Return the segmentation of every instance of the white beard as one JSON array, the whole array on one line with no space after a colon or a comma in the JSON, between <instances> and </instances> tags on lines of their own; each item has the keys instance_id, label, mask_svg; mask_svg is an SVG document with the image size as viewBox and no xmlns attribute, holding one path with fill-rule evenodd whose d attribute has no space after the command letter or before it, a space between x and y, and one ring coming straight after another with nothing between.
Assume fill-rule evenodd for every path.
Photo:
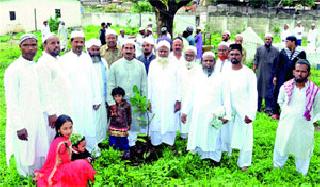
<instances>
[{"instance_id":1,"label":"white beard","mask_svg":"<svg viewBox=\"0 0 320 187\"><path fill-rule=\"evenodd\" d=\"M186 61L186 65L185 63L187 69L189 70L192 69L195 63L195 61Z\"/></svg>"}]
</instances>

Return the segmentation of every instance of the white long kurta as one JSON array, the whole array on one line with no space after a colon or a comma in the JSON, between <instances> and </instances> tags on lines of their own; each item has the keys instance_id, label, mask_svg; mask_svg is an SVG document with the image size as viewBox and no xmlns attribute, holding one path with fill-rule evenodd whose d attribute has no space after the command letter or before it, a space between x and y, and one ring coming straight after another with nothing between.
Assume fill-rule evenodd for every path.
<instances>
[{"instance_id":1,"label":"white long kurta","mask_svg":"<svg viewBox=\"0 0 320 187\"><path fill-rule=\"evenodd\" d=\"M107 68L107 63L102 59L103 60L99 63L93 63L93 66L94 72L97 76L97 80L96 84L99 90L95 90L96 94L101 98L101 105L97 111L93 110L93 116L94 124L96 124L96 137L97 143L99 143L106 139L107 123L107 113L105 104L106 102L106 82L107 76L106 78ZM104 72L106 73L104 75L103 71Z\"/></svg>"},{"instance_id":2,"label":"white long kurta","mask_svg":"<svg viewBox=\"0 0 320 187\"><path fill-rule=\"evenodd\" d=\"M295 157L295 158L305 160L310 159L312 155L314 143L314 129L313 122L314 122L320 119L320 94L318 93L316 97L312 109L311 113L312 121L307 121L303 115L305 111L306 101L306 92L308 85L302 89L299 89L295 87L292 94L292 98L290 103L288 106L288 96L285 92L283 86L280 89L278 100L278 102L281 108L281 113L279 122L277 130L275 145L275 150L282 156L287 156L292 153Z\"/></svg>"},{"instance_id":3,"label":"white long kurta","mask_svg":"<svg viewBox=\"0 0 320 187\"><path fill-rule=\"evenodd\" d=\"M218 58L214 67L214 72L217 73L223 73L223 72L231 70L231 68L232 64L231 64L230 60L227 59L223 61L219 59Z\"/></svg>"},{"instance_id":4,"label":"white long kurta","mask_svg":"<svg viewBox=\"0 0 320 187\"><path fill-rule=\"evenodd\" d=\"M43 106L44 118L46 122L46 126L48 134L49 144L52 141L55 135L55 129L50 127L48 120L48 116L56 114L57 116L61 114L65 114L70 115L71 110L70 95L69 96L70 90L70 85L66 76L65 75L60 63L59 58L55 58L49 54L44 52L42 56L39 59L37 65L37 70L39 77L40 87L41 101Z\"/></svg>"},{"instance_id":5,"label":"white long kurta","mask_svg":"<svg viewBox=\"0 0 320 187\"><path fill-rule=\"evenodd\" d=\"M254 122L256 116L258 96L257 87L257 80L255 74L247 66L243 65L243 68L237 71L233 70L228 71L224 77L226 86L226 92L229 92L232 111L234 118L232 121L230 121L232 127L231 144L231 148L235 148L245 152L248 151L248 152L252 151L253 143L253 130L252 123L248 124L244 122L246 115Z\"/></svg>"},{"instance_id":6,"label":"white long kurta","mask_svg":"<svg viewBox=\"0 0 320 187\"><path fill-rule=\"evenodd\" d=\"M193 66L191 69L187 69L186 64L186 62L182 62L185 64L181 64L179 67L179 70L181 78L180 77L181 83L181 106L186 105L186 101L188 93L192 92L195 89L192 82L197 75L198 72L201 67L200 65L195 62L193 62ZM178 123L180 127L180 133L183 134L188 134L189 130L189 127L191 123L191 117L192 117L191 113L187 113L189 119L188 120L185 124L182 124L180 119L179 118Z\"/></svg>"},{"instance_id":7,"label":"white long kurta","mask_svg":"<svg viewBox=\"0 0 320 187\"><path fill-rule=\"evenodd\" d=\"M318 30L316 29L310 29L308 33L307 39L308 43L307 48L309 50L306 50L310 53L315 53L316 47L316 43L318 35Z\"/></svg>"},{"instance_id":8,"label":"white long kurta","mask_svg":"<svg viewBox=\"0 0 320 187\"><path fill-rule=\"evenodd\" d=\"M177 64L169 60L168 64L160 64L157 59L156 59L151 62L149 69L148 80L148 99L150 99L152 110L154 117L150 125L151 136L151 140L154 139L153 134L157 134L157 136L161 136L160 138L163 143L172 144L175 137L175 133L178 129L177 123L175 123L175 119L174 106L176 102L181 100L180 87L180 82L178 72ZM156 144L161 143L160 141Z\"/></svg>"},{"instance_id":9,"label":"white long kurta","mask_svg":"<svg viewBox=\"0 0 320 187\"><path fill-rule=\"evenodd\" d=\"M73 121L73 126L74 132L80 133L89 139L96 137L96 124L94 124L93 115L93 105L98 105L102 103L101 97L96 94L99 89L96 84L97 80L96 74L94 74L93 67L91 59L89 55L83 52L79 57L71 51L63 56L61 58L62 67L66 70L66 75L69 80L71 86L70 90L71 100L71 117ZM88 149L92 148L96 142L88 142Z\"/></svg>"},{"instance_id":10,"label":"white long kurta","mask_svg":"<svg viewBox=\"0 0 320 187\"><path fill-rule=\"evenodd\" d=\"M25 60L25 59L21 57L10 64L5 72L4 79L4 83L7 109L6 136L6 152L7 164L9 164L9 159L13 153L16 160L19 173L24 176L33 173L22 173L19 166L31 166L35 164L37 158L41 157L45 157L49 148L49 144L48 141L43 141L42 137L47 134L40 99L39 78L36 69L36 64L32 61ZM20 130L26 127L28 134L28 141L19 140L17 136L17 130Z\"/></svg>"},{"instance_id":11,"label":"white long kurta","mask_svg":"<svg viewBox=\"0 0 320 187\"><path fill-rule=\"evenodd\" d=\"M213 113L221 108L224 108L224 95L222 82L220 80L221 77L216 74L212 74L209 78L203 71L201 67L199 67L193 78L192 85L192 90L189 92L184 105L182 105L182 113L189 114L192 114L187 116L187 121L191 122L189 130L188 139L187 149L192 151L196 151L200 149L200 155L206 157L206 155L214 154L213 151L219 151L220 148L217 141L219 137L220 129L213 127L210 123L213 117ZM217 162L221 158L215 158ZM230 106L229 101L226 106Z\"/></svg>"}]
</instances>

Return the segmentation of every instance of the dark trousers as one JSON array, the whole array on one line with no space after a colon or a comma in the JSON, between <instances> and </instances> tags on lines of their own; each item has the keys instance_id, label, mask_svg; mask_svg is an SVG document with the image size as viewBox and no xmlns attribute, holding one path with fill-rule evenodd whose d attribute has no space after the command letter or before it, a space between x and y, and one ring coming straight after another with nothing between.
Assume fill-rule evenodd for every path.
<instances>
[{"instance_id":1,"label":"dark trousers","mask_svg":"<svg viewBox=\"0 0 320 187\"><path fill-rule=\"evenodd\" d=\"M278 103L277 103L280 87L281 86L276 86L273 93L273 103L272 108L273 114L277 114L280 115L280 107Z\"/></svg>"},{"instance_id":2,"label":"dark trousers","mask_svg":"<svg viewBox=\"0 0 320 187\"><path fill-rule=\"evenodd\" d=\"M121 137L109 136L109 146L111 146L115 148L116 149L124 150L126 151L130 149L129 144L129 142L128 137Z\"/></svg>"},{"instance_id":3,"label":"dark trousers","mask_svg":"<svg viewBox=\"0 0 320 187\"><path fill-rule=\"evenodd\" d=\"M258 111L261 111L262 100L265 99L265 107L266 107L265 111L269 111L272 112L273 108L273 99L272 97L268 97L262 98L264 97L258 97Z\"/></svg>"}]
</instances>

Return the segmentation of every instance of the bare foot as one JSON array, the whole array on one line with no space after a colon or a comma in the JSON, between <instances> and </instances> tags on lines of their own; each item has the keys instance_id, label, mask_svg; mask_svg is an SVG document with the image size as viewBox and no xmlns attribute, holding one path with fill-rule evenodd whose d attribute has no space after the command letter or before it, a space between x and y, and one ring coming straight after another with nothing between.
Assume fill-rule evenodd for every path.
<instances>
[{"instance_id":1,"label":"bare foot","mask_svg":"<svg viewBox=\"0 0 320 187\"><path fill-rule=\"evenodd\" d=\"M241 171L244 172L246 172L248 170L248 166L243 166L242 168L241 166Z\"/></svg>"}]
</instances>

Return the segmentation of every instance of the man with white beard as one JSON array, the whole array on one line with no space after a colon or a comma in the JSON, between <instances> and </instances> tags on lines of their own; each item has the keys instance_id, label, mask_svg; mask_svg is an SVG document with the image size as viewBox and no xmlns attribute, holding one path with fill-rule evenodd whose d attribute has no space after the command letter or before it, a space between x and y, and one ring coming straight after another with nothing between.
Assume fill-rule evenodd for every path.
<instances>
[{"instance_id":1,"label":"man with white beard","mask_svg":"<svg viewBox=\"0 0 320 187\"><path fill-rule=\"evenodd\" d=\"M218 46L218 59L215 65L215 73L223 73L221 72L225 71L231 70L231 63L229 59L228 60L229 50L228 43L224 42L220 42Z\"/></svg>"},{"instance_id":2,"label":"man with white beard","mask_svg":"<svg viewBox=\"0 0 320 187\"><path fill-rule=\"evenodd\" d=\"M48 138L49 144L53 140L56 133L55 131L54 124L56 120L58 115L63 114L67 114L69 115L71 111L69 90L70 86L62 68L59 60L60 46L60 42L58 37L50 33L44 39L44 51L42 55L39 59L37 65L37 69L39 76L40 86L41 100L43 104L44 110L44 116L47 126Z\"/></svg>"},{"instance_id":3,"label":"man with white beard","mask_svg":"<svg viewBox=\"0 0 320 187\"><path fill-rule=\"evenodd\" d=\"M70 114L73 120L74 127L73 125L74 132L84 135L87 141L87 147L90 152L97 146L96 137L96 125L94 125L93 110L98 110L102 102L101 97L95 92L98 90L96 82L97 82L97 78L93 70L92 60L88 54L83 52L83 48L85 44L85 37L83 31L73 31L71 34L71 40L72 50L61 57L61 64L65 71L66 75L69 80L70 84L71 108L71 112Z\"/></svg>"},{"instance_id":4,"label":"man with white beard","mask_svg":"<svg viewBox=\"0 0 320 187\"><path fill-rule=\"evenodd\" d=\"M180 79L181 81L181 106L185 105L187 94L193 90L195 90L194 89L191 84L193 79L196 75L196 73L201 66L197 63L196 62L197 52L197 48L194 46L187 46L184 55L184 60L183 64L179 64L179 73L181 77ZM179 119L178 123L180 128L180 134L181 138L186 139L187 139L189 128L191 121L191 115L187 114L190 118L185 124L181 124L181 120ZM180 119L180 114L179 117Z\"/></svg>"},{"instance_id":5,"label":"man with white beard","mask_svg":"<svg viewBox=\"0 0 320 187\"><path fill-rule=\"evenodd\" d=\"M148 98L151 103L151 110L153 114L154 112L154 117L150 125L150 131L151 141L152 145L157 146L163 143L170 145L173 145L178 127L177 123L175 123L175 113L179 111L181 106L180 81L179 82L178 68L176 67L176 63L174 63L168 58L170 49L170 43L162 39L157 45L157 52L158 54L155 60L150 64L148 78Z\"/></svg>"},{"instance_id":6,"label":"man with white beard","mask_svg":"<svg viewBox=\"0 0 320 187\"><path fill-rule=\"evenodd\" d=\"M227 123L228 119L226 111L231 111L224 108L224 102L227 102L226 107L231 105L225 99L229 99L229 97L224 97L223 88L220 75L214 72L214 68L215 62L214 57L214 53L210 52L205 52L202 57L202 68L197 69L192 80L192 87L187 97L182 104L182 113L181 120L183 124L189 121L190 125L188 139L187 149L200 155L201 159L210 159L215 166L219 161L220 163L221 153L218 140L222 123ZM212 123L213 117L217 115L221 127L213 126Z\"/></svg>"},{"instance_id":7,"label":"man with white beard","mask_svg":"<svg viewBox=\"0 0 320 187\"><path fill-rule=\"evenodd\" d=\"M242 46L239 44L231 44L229 57L232 64L232 68L230 71L226 72L227 74L223 76L223 84L225 87L225 92L230 98L231 107L233 118L230 122L232 127L231 144L231 148L240 150L240 154L238 158L237 165L241 167L242 171L246 171L251 164L252 160L253 136L253 130L252 123L255 118L258 105L257 79L254 73L248 67L241 63L242 57Z\"/></svg>"},{"instance_id":8,"label":"man with white beard","mask_svg":"<svg viewBox=\"0 0 320 187\"><path fill-rule=\"evenodd\" d=\"M93 123L96 127L96 134L95 138L96 144L97 144L101 143L105 138L106 140L107 122L107 114L106 107L107 99L106 101L107 93L107 67L108 67L107 63L100 55L100 48L101 44L100 40L96 39L92 39L87 42L86 43L87 50L89 55L90 55L92 62L94 74L98 75L97 76L97 82L95 82L96 86L99 90L93 90L101 99L102 100L101 105L97 110L93 110L93 118L94 122ZM100 150L96 150L98 155Z\"/></svg>"}]
</instances>

